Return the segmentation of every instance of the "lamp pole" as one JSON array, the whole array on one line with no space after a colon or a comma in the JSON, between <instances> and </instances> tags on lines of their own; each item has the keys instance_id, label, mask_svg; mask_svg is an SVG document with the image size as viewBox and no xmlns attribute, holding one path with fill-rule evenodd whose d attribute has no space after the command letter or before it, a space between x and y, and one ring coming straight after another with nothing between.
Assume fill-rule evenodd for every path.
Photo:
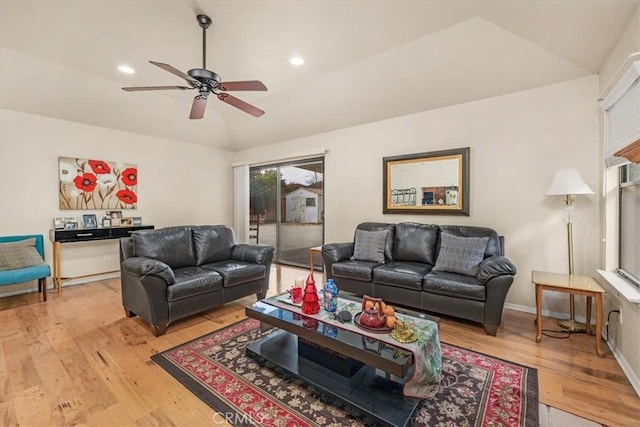
<instances>
[{"instance_id":1,"label":"lamp pole","mask_svg":"<svg viewBox=\"0 0 640 427\"><path fill-rule=\"evenodd\" d=\"M565 197L567 216L567 234L568 250L569 272L570 276L574 274L574 263L573 244L572 221L571 216L573 208L573 199L572 195L568 194ZM582 332L586 331L586 325L575 320L575 297L572 293L570 296L570 318L565 320L559 320L557 325L561 328L573 332Z\"/></svg>"}]
</instances>

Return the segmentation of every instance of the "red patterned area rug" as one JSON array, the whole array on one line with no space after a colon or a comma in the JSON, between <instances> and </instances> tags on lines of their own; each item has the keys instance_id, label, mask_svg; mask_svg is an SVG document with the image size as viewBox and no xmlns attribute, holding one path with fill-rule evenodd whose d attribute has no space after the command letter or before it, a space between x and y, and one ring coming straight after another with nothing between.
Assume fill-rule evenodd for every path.
<instances>
[{"instance_id":1,"label":"red patterned area rug","mask_svg":"<svg viewBox=\"0 0 640 427\"><path fill-rule=\"evenodd\" d=\"M366 422L320 396L300 381L283 376L279 372L260 365L245 355L245 346L270 332L261 333L257 320L247 319L153 356L153 360L197 396L225 418L231 425L294 426L364 426ZM443 343L443 378L438 392L433 398L422 401L411 420L412 426L538 426L538 391L537 370L468 350Z\"/></svg>"}]
</instances>

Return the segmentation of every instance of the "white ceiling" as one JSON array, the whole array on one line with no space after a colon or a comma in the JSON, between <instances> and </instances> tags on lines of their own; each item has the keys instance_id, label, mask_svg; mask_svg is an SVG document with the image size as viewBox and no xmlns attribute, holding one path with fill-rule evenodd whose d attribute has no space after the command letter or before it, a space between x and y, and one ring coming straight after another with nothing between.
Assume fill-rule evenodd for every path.
<instances>
[{"instance_id":1,"label":"white ceiling","mask_svg":"<svg viewBox=\"0 0 640 427\"><path fill-rule=\"evenodd\" d=\"M1 0L0 5L0 107L99 126L233 150L252 147L526 89L596 73L606 59L638 7L640 0L566 1L268 1L17 1ZM181 85L184 81L146 62L150 60L168 63L183 71L202 67L202 32L194 16L204 12L214 20L207 34L207 68L221 75L224 80L262 80L269 92L233 92L237 96L267 111L258 119L211 98L203 121L187 119L194 92L123 92L120 86ZM306 59L304 67L292 67L287 60L295 53ZM138 71L133 77L120 73L116 67L124 62Z\"/></svg>"}]
</instances>

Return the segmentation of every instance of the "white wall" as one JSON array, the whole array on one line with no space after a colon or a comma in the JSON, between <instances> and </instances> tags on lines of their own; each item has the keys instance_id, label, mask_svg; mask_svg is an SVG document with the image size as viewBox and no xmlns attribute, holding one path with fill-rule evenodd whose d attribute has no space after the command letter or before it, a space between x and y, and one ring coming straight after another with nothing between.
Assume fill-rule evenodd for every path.
<instances>
[{"instance_id":1,"label":"white wall","mask_svg":"<svg viewBox=\"0 0 640 427\"><path fill-rule=\"evenodd\" d=\"M141 216L144 223L158 227L186 224L231 224L231 205L232 179L229 152L197 145L135 134L23 113L0 108L0 235L25 234L43 234L45 238L45 257L51 266L52 253L48 235L54 216L75 216L80 218L83 213L96 213L99 219L105 211L62 211L58 209L58 156L85 158L100 158L137 164L139 169L138 210L123 210L123 216ZM98 242L62 244L62 272L65 277L119 269L119 260L116 240ZM0 287L0 295L35 287L35 283Z\"/></svg>"},{"instance_id":2,"label":"white wall","mask_svg":"<svg viewBox=\"0 0 640 427\"><path fill-rule=\"evenodd\" d=\"M600 77L600 90L601 92L610 85L616 74L620 69L629 55L640 52L640 8L638 8L629 23L623 34L605 62L601 67L599 71Z\"/></svg>"},{"instance_id":3,"label":"white wall","mask_svg":"<svg viewBox=\"0 0 640 427\"><path fill-rule=\"evenodd\" d=\"M317 151L327 150L325 166L325 242L350 241L356 224L365 221L414 221L428 223L490 226L506 237L506 255L517 265L518 273L508 296L509 303L530 307L535 307L534 290L531 281L531 270L568 272L564 203L562 198L544 196L556 168L577 167L594 191L598 188L599 178L597 76L590 76L536 89L420 113L234 153L234 161L276 160L304 150ZM470 217L423 215L382 215L382 157L471 146L471 213ZM599 215L597 196L579 198L575 203L574 218L575 260L577 273L594 274L598 264L598 237ZM545 293L545 309L560 312L568 311L568 298Z\"/></svg>"}]
</instances>

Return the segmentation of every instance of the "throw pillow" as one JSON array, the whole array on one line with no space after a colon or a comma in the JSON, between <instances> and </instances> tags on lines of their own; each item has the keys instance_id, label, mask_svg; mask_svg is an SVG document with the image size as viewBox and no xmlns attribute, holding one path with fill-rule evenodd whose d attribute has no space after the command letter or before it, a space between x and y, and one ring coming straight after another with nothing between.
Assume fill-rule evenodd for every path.
<instances>
[{"instance_id":1,"label":"throw pillow","mask_svg":"<svg viewBox=\"0 0 640 427\"><path fill-rule=\"evenodd\" d=\"M447 272L464 274L470 276L476 276L478 271L479 265L483 260L489 237L461 237L446 233L441 233L441 241L440 250L433 270Z\"/></svg>"},{"instance_id":2,"label":"throw pillow","mask_svg":"<svg viewBox=\"0 0 640 427\"><path fill-rule=\"evenodd\" d=\"M23 240L14 242L0 243L0 271L13 270L44 264L44 262L42 258L35 248L36 239L33 238Z\"/></svg>"},{"instance_id":3,"label":"throw pillow","mask_svg":"<svg viewBox=\"0 0 640 427\"><path fill-rule=\"evenodd\" d=\"M357 229L355 233L354 253L351 259L355 260L375 262L381 264L385 262L385 244L387 237L388 231L384 230L376 231L368 231Z\"/></svg>"}]
</instances>

